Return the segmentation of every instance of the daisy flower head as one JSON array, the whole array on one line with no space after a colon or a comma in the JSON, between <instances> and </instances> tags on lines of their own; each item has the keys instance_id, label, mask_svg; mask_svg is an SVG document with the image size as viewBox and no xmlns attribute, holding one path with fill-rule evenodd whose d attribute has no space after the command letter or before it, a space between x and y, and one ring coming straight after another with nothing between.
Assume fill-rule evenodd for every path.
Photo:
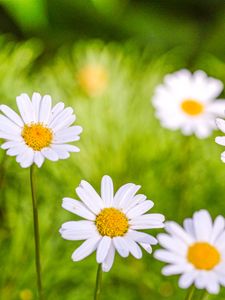
<instances>
[{"instance_id":1,"label":"daisy flower head","mask_svg":"<svg viewBox=\"0 0 225 300\"><path fill-rule=\"evenodd\" d=\"M221 92L223 88L222 82L211 77L208 77L206 73L200 70L193 73L185 69L183 69L172 74L165 75L164 83L158 86L155 91L153 98L153 105L156 110L156 116L160 121L162 126L172 130L180 129L184 135L190 135L194 134L199 138L207 138L215 128L215 117L221 115L225 109L225 100L214 100Z\"/></svg>"},{"instance_id":2,"label":"daisy flower head","mask_svg":"<svg viewBox=\"0 0 225 300\"><path fill-rule=\"evenodd\" d=\"M216 124L219 130L220 129L225 135L225 120L221 119L222 118L217 118L216 120ZM215 138L215 142L220 145L225 146L225 136L219 136ZM225 164L225 151L224 152L223 151L221 155L221 159Z\"/></svg>"},{"instance_id":3,"label":"daisy flower head","mask_svg":"<svg viewBox=\"0 0 225 300\"><path fill-rule=\"evenodd\" d=\"M24 93L19 96L16 99L17 104L20 115L18 114L6 105L0 105L0 128L0 138L6 140L1 146L2 149L6 149L9 156L16 156L16 161L24 168L31 166L34 162L40 168L46 158L52 161L56 161L60 159L65 159L69 157L69 152L78 152L79 148L68 143L79 140L80 139L79 135L82 131L81 126L70 126L75 121L76 117L71 107L64 108L64 103L60 102L52 107L52 98L48 95L42 96L38 93L33 93L31 100L27 94Z\"/></svg>"},{"instance_id":4,"label":"daisy flower head","mask_svg":"<svg viewBox=\"0 0 225 300\"><path fill-rule=\"evenodd\" d=\"M136 194L141 186L130 183L124 185L114 194L114 189L112 180L108 175L102 177L101 186L101 194L100 196L88 182L82 180L78 188L76 188L76 193L82 201L78 201L70 198L64 198L62 205L63 208L79 216L85 218L85 220L65 222L60 229L60 233L63 238L69 240L85 240L80 247L75 250L72 256L72 261L80 261L92 253L96 250L96 257L97 263L102 264L102 270L107 273L111 268L113 264L116 250L121 257L127 257L130 253L139 260L142 256L141 246L149 253L153 252L151 246L157 244L157 240L152 236L138 230L157 228L163 228L164 215L154 213L150 214L144 214L153 207L154 203L150 200L146 200L146 196L141 194Z\"/></svg>"},{"instance_id":5,"label":"daisy flower head","mask_svg":"<svg viewBox=\"0 0 225 300\"><path fill-rule=\"evenodd\" d=\"M170 275L181 274L179 281L179 287L186 288L193 284L199 289L206 289L209 293L218 294L220 289L220 285L225 286L225 222L224 217L218 216L213 223L209 212L205 210L201 210L194 213L193 218L188 218L184 220L183 227L179 226L176 222L170 221L165 223L165 229L168 233L159 234L157 237L161 246L165 248L155 251L154 256L159 260L169 264L162 269L162 273L165 275Z\"/></svg>"}]
</instances>

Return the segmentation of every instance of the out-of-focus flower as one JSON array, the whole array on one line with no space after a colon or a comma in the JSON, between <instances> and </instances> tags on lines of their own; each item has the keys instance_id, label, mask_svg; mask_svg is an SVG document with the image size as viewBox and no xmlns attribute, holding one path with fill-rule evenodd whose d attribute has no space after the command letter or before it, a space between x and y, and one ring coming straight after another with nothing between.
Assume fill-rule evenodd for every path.
<instances>
[{"instance_id":1,"label":"out-of-focus flower","mask_svg":"<svg viewBox=\"0 0 225 300\"><path fill-rule=\"evenodd\" d=\"M216 121L217 126L225 135L225 120L221 119L222 118L217 118ZM225 136L219 136L215 138L215 142L220 145L225 146ZM225 164L225 151L224 152L223 151L221 155L221 159Z\"/></svg>"},{"instance_id":2,"label":"out-of-focus flower","mask_svg":"<svg viewBox=\"0 0 225 300\"><path fill-rule=\"evenodd\" d=\"M170 264L161 269L164 275L182 274L179 280L179 286L182 288L187 288L193 284L199 289L205 289L210 293L215 294L219 293L220 285L225 286L225 221L222 216L218 216L213 223L210 214L204 209L194 213L193 218L188 218L184 220L183 228L173 221L166 222L165 229L169 234L160 234L157 236L160 244L166 250L157 250L154 254L155 258Z\"/></svg>"},{"instance_id":3,"label":"out-of-focus flower","mask_svg":"<svg viewBox=\"0 0 225 300\"><path fill-rule=\"evenodd\" d=\"M20 294L20 299L23 300L32 300L33 299L33 295L31 291L32 290L26 289L25 289L21 291Z\"/></svg>"},{"instance_id":4,"label":"out-of-focus flower","mask_svg":"<svg viewBox=\"0 0 225 300\"><path fill-rule=\"evenodd\" d=\"M81 88L84 92L90 96L95 96L99 95L103 93L107 86L108 79L108 75L106 70L103 65L93 64L88 64L86 65L85 65L79 70L77 75L77 79Z\"/></svg>"},{"instance_id":5,"label":"out-of-focus flower","mask_svg":"<svg viewBox=\"0 0 225 300\"><path fill-rule=\"evenodd\" d=\"M216 79L207 76L205 72L199 70L192 74L187 70L184 69L177 72L165 76L164 83L158 86L153 97L153 104L156 109L156 115L159 119L163 127L173 130L180 129L184 135L189 135L194 134L199 138L204 138L210 135L215 128L215 117L224 113L225 107L225 100L219 100L215 101L215 99L221 92L223 88L222 82Z\"/></svg>"},{"instance_id":6,"label":"out-of-focus flower","mask_svg":"<svg viewBox=\"0 0 225 300\"><path fill-rule=\"evenodd\" d=\"M164 227L163 222L165 217L161 214L145 214L148 210L152 208L154 204L151 200L146 200L146 196L139 194L135 195L140 188L140 186L130 183L123 185L114 195L114 191L112 179L108 176L103 176L101 184L101 198L91 185L83 179L76 191L81 200L79 201L69 198L64 198L62 207L71 212L86 219L87 220L65 222L61 227L60 232L63 238L69 240L86 240L72 255L72 260L77 261L82 260L96 250L97 254L96 256L97 262L102 264L102 270L106 272L111 269L116 251L123 257L127 257L131 253L135 258L139 259L143 256L139 245L143 247L150 254L152 250L151 245L157 244L157 240L152 236L139 230L145 229L160 228Z\"/></svg>"},{"instance_id":7,"label":"out-of-focus flower","mask_svg":"<svg viewBox=\"0 0 225 300\"><path fill-rule=\"evenodd\" d=\"M57 161L59 159L65 159L69 157L69 152L78 152L80 148L66 143L69 143L80 139L79 135L82 131L81 126L71 126L76 118L71 107L64 108L64 103L60 102L53 107L52 106L52 100L50 96L46 95L42 98L39 93L33 93L32 101L27 94L24 93L17 97L17 104L21 117L7 105L1 105L0 110L4 115L0 114L0 138L7 140L1 146L2 149L7 149L7 154L11 156L17 156L16 161L24 168L31 166L34 162L40 168L46 158L53 161Z\"/></svg>"}]
</instances>

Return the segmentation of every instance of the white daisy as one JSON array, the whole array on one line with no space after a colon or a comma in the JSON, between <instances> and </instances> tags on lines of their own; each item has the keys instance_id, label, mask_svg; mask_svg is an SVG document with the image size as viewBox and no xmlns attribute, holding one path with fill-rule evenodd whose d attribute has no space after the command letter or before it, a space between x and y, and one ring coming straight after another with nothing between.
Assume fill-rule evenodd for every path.
<instances>
[{"instance_id":1,"label":"white daisy","mask_svg":"<svg viewBox=\"0 0 225 300\"><path fill-rule=\"evenodd\" d=\"M165 247L165 250L157 250L154 254L155 258L170 264L161 269L164 275L182 274L179 280L179 286L182 288L187 288L193 284L199 289L205 289L210 293L215 294L219 293L220 285L225 285L225 221L222 216L218 216L213 223L210 214L204 209L194 213L193 218L188 218L184 220L183 228L173 221L166 222L165 229L169 234L159 234L157 237L161 246Z\"/></svg>"},{"instance_id":2,"label":"white daisy","mask_svg":"<svg viewBox=\"0 0 225 300\"><path fill-rule=\"evenodd\" d=\"M216 124L219 129L224 133L225 133L225 120L221 119L222 118L217 118L216 120ZM225 146L225 136L218 136L220 137L216 137L215 142L220 145ZM223 151L221 155L221 159L225 164L225 151L224 152Z\"/></svg>"},{"instance_id":3,"label":"white daisy","mask_svg":"<svg viewBox=\"0 0 225 300\"><path fill-rule=\"evenodd\" d=\"M75 189L77 194L80 198L81 202L67 197L63 199L62 207L71 212L86 219L87 220L73 221L67 222L62 225L60 232L63 238L69 240L86 240L80 247L76 249L72 256L72 261L80 261L96 250L96 259L99 264L102 264L102 270L107 272L111 269L116 251L123 257L127 257L130 253L139 260L142 256L141 246L150 254L152 250L151 245L157 244L157 240L152 236L139 230L143 229L160 228L164 227L163 222L165 217L161 214L145 214L148 210L152 208L154 204L151 200L146 200L146 196L139 194L135 195L140 188L140 186L130 183L123 185L114 195L114 191L112 179L108 176L103 176L101 184L101 196L99 196L92 186L87 182L82 180L79 187Z\"/></svg>"},{"instance_id":4,"label":"white daisy","mask_svg":"<svg viewBox=\"0 0 225 300\"><path fill-rule=\"evenodd\" d=\"M221 100L215 101L215 99L221 92L223 88L222 82L216 79L207 76L205 72L199 70L193 74L184 69L172 74L170 74L165 76L164 83L158 86L153 97L153 104L156 109L156 116L161 121L161 125L172 130L180 129L184 135L189 135L194 134L199 138L204 138L210 135L213 129L215 129L215 117L221 115L225 109L225 101Z\"/></svg>"},{"instance_id":5,"label":"white daisy","mask_svg":"<svg viewBox=\"0 0 225 300\"><path fill-rule=\"evenodd\" d=\"M0 105L0 110L4 115L0 114L0 138L7 140L1 146L2 149L7 149L7 154L11 156L17 156L16 161L24 168L31 166L34 162L40 168L46 158L53 161L57 161L59 159L65 159L69 157L69 152L78 152L80 148L66 143L79 140L80 139L79 135L82 131L81 126L69 126L74 122L76 118L71 107L64 108L64 103L60 102L53 107L52 106L52 100L50 96L46 95L42 98L39 93L33 93L31 101L27 94L24 93L16 98L18 108L21 116L20 116L7 105Z\"/></svg>"}]
</instances>

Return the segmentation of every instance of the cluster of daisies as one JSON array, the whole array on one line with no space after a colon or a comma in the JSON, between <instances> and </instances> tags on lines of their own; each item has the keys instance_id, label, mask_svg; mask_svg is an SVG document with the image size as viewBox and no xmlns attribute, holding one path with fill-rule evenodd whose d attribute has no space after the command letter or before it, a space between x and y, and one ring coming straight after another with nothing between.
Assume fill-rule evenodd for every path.
<instances>
[{"instance_id":1,"label":"cluster of daisies","mask_svg":"<svg viewBox=\"0 0 225 300\"><path fill-rule=\"evenodd\" d=\"M125 184L115 192L112 180L108 175L102 177L100 194L87 182L83 180L75 190L80 200L69 198L63 198L62 207L84 219L77 221L71 221L64 223L60 229L60 234L64 239L77 241L85 240L72 254L73 261L79 261L96 251L96 262L102 266L103 271L108 272L112 267L116 251L121 257L126 257L130 254L139 260L142 256L142 248L150 254L153 246L159 242L163 249L155 250L154 257L169 264L162 269L164 275L180 274L179 285L182 289L194 284L198 289L205 289L210 293L218 294L220 285L225 285L225 220L222 216L218 216L213 223L210 214L205 209L194 213L193 218L184 219L183 227L172 221L164 223L165 217L158 213L148 213L155 203L142 194L137 194L141 186L131 183ZM51 97L47 94L43 97L38 93L33 93L31 100L27 94L22 94L16 98L19 114L6 105L0 105L0 138L5 140L1 148L7 150L7 155L16 156L16 160L24 169L35 163L40 168L46 158L53 161L69 158L70 152L78 152L79 148L69 143L79 140L82 127L72 125L76 118L71 107L64 108L64 104L60 102L53 106ZM200 138L208 137L216 126L225 134L225 120L216 117L223 115L225 111L225 100L214 100L221 93L223 86L219 80L209 77L202 71L198 71L192 74L187 70L182 70L165 77L164 83L156 88L153 98L153 104L156 109L156 115L160 120L162 125L172 130L180 129L184 135L194 134ZM165 227L166 232L158 235L157 239L151 235L142 231ZM218 144L225 146L225 136L215 138ZM225 151L221 157L225 163Z\"/></svg>"}]
</instances>

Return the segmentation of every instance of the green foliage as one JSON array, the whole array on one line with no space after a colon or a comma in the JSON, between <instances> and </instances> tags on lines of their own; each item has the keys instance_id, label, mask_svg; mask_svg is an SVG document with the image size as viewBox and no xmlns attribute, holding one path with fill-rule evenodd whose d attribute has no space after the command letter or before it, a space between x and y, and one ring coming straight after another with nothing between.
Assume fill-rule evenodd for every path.
<instances>
[{"instance_id":1,"label":"green foliage","mask_svg":"<svg viewBox=\"0 0 225 300\"><path fill-rule=\"evenodd\" d=\"M164 75L174 71L187 64L187 56L183 49L177 48L165 53L156 55L149 52L147 47L141 52L131 43L120 45L112 43L107 45L100 41L93 41L76 43L72 48L64 47L49 61L37 66L37 59L41 51L41 46L35 40L20 44L1 42L0 61L0 84L1 103L8 104L15 108L14 96L26 91L31 94L34 90L52 95L55 103L61 100L75 109L78 124L84 128L79 145L81 152L72 154L69 159L55 163L46 161L41 169L36 170L39 208L44 289L48 300L73 299L85 300L92 298L97 267L94 255L78 263L73 263L70 257L79 242L65 241L60 237L58 230L63 222L76 219L75 215L67 212L61 208L61 199L66 196L77 198L74 191L81 179L87 179L98 191L101 177L105 174L112 176L116 188L127 182L133 182L142 186L141 192L145 194L156 203L152 211L165 214L166 218L182 222L183 218L191 216L194 211L203 208L209 209L213 217L224 212L225 206L223 197L224 187L223 180L225 169L220 160L221 148L215 144L213 136L202 141L194 137L184 137L178 132L174 132L161 128L151 105L151 99L155 86L161 82ZM1 150L0 202L1 276L0 274L1 300L29 300L29 293L23 291L29 289L35 298L36 283L35 278L34 252L30 189L29 184L29 170L20 168L14 158L8 157ZM112 271L103 275L103 292L102 299L133 299L168 299L179 300L185 297L186 292L177 287L178 276L164 277L160 273L163 264L153 259L152 255L145 253L142 260L137 260L131 257L124 259L117 256ZM103 89L101 83L98 93L91 93L80 80L80 71L89 65L102 67L105 71ZM204 53L195 68L203 66L205 71L216 77L224 80L224 65L215 56ZM221 295L209 299L225 299L225 290L222 288ZM161 231L155 230L154 235Z\"/></svg>"}]
</instances>

